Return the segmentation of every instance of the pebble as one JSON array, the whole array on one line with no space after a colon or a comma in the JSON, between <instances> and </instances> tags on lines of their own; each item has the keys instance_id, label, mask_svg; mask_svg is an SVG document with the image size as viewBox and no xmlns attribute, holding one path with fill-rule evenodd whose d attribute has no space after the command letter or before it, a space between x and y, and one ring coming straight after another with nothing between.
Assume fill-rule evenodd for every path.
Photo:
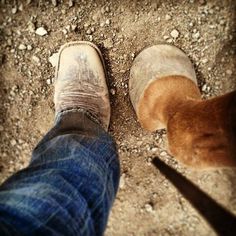
<instances>
[{"instance_id":1,"label":"pebble","mask_svg":"<svg viewBox=\"0 0 236 236\"><path fill-rule=\"evenodd\" d=\"M40 36L44 36L48 34L47 30L43 27L40 27L36 29L35 33Z\"/></svg>"},{"instance_id":2,"label":"pebble","mask_svg":"<svg viewBox=\"0 0 236 236\"><path fill-rule=\"evenodd\" d=\"M71 25L71 30L74 31L77 29L77 25L73 24L75 25Z\"/></svg>"},{"instance_id":3,"label":"pebble","mask_svg":"<svg viewBox=\"0 0 236 236\"><path fill-rule=\"evenodd\" d=\"M200 38L200 34L199 31L197 32L192 34L192 38L195 39L196 39Z\"/></svg>"},{"instance_id":4,"label":"pebble","mask_svg":"<svg viewBox=\"0 0 236 236\"><path fill-rule=\"evenodd\" d=\"M110 93L113 95L117 94L116 93L115 89L110 89Z\"/></svg>"},{"instance_id":5,"label":"pebble","mask_svg":"<svg viewBox=\"0 0 236 236\"><path fill-rule=\"evenodd\" d=\"M172 30L170 34L171 36L171 37L175 39L179 37L179 31L175 29L173 30Z\"/></svg>"},{"instance_id":6,"label":"pebble","mask_svg":"<svg viewBox=\"0 0 236 236\"><path fill-rule=\"evenodd\" d=\"M166 157L168 155L166 151L161 151L160 154L161 157Z\"/></svg>"},{"instance_id":7,"label":"pebble","mask_svg":"<svg viewBox=\"0 0 236 236\"><path fill-rule=\"evenodd\" d=\"M68 32L71 30L71 26L69 25L68 25L65 27Z\"/></svg>"},{"instance_id":8,"label":"pebble","mask_svg":"<svg viewBox=\"0 0 236 236\"><path fill-rule=\"evenodd\" d=\"M73 0L69 0L69 7L73 7L74 3Z\"/></svg>"},{"instance_id":9,"label":"pebble","mask_svg":"<svg viewBox=\"0 0 236 236\"><path fill-rule=\"evenodd\" d=\"M28 24L28 30L33 33L35 32L35 26L33 22L31 21L29 21Z\"/></svg>"},{"instance_id":10,"label":"pebble","mask_svg":"<svg viewBox=\"0 0 236 236\"><path fill-rule=\"evenodd\" d=\"M92 30L90 29L89 28L86 32L87 35L91 35L92 34Z\"/></svg>"},{"instance_id":11,"label":"pebble","mask_svg":"<svg viewBox=\"0 0 236 236\"><path fill-rule=\"evenodd\" d=\"M54 4L52 5L56 7L57 5L57 0L51 0L51 3Z\"/></svg>"},{"instance_id":12,"label":"pebble","mask_svg":"<svg viewBox=\"0 0 236 236\"><path fill-rule=\"evenodd\" d=\"M16 14L17 12L17 7L16 5L13 9L12 7L12 14Z\"/></svg>"},{"instance_id":13,"label":"pebble","mask_svg":"<svg viewBox=\"0 0 236 236\"><path fill-rule=\"evenodd\" d=\"M105 23L106 25L110 25L111 21L110 19L107 19Z\"/></svg>"},{"instance_id":14,"label":"pebble","mask_svg":"<svg viewBox=\"0 0 236 236\"><path fill-rule=\"evenodd\" d=\"M58 61L59 53L54 53L49 57L49 61L54 68L56 66Z\"/></svg>"},{"instance_id":15,"label":"pebble","mask_svg":"<svg viewBox=\"0 0 236 236\"><path fill-rule=\"evenodd\" d=\"M172 17L171 16L167 14L165 17L165 18L168 22L169 19L170 21Z\"/></svg>"},{"instance_id":16,"label":"pebble","mask_svg":"<svg viewBox=\"0 0 236 236\"><path fill-rule=\"evenodd\" d=\"M112 39L109 38L103 41L103 43L105 48L109 48L109 49L113 47L113 43Z\"/></svg>"},{"instance_id":17,"label":"pebble","mask_svg":"<svg viewBox=\"0 0 236 236\"><path fill-rule=\"evenodd\" d=\"M34 48L30 45L27 45L27 50L30 51Z\"/></svg>"},{"instance_id":18,"label":"pebble","mask_svg":"<svg viewBox=\"0 0 236 236\"><path fill-rule=\"evenodd\" d=\"M62 29L63 34L66 35L68 32L66 29Z\"/></svg>"},{"instance_id":19,"label":"pebble","mask_svg":"<svg viewBox=\"0 0 236 236\"><path fill-rule=\"evenodd\" d=\"M14 139L13 138L10 142L11 145L14 146L17 144L16 140Z\"/></svg>"},{"instance_id":20,"label":"pebble","mask_svg":"<svg viewBox=\"0 0 236 236\"><path fill-rule=\"evenodd\" d=\"M20 50L26 50L27 48L24 44L20 44L18 48Z\"/></svg>"},{"instance_id":21,"label":"pebble","mask_svg":"<svg viewBox=\"0 0 236 236\"><path fill-rule=\"evenodd\" d=\"M46 83L49 85L52 83L50 78L46 80Z\"/></svg>"},{"instance_id":22,"label":"pebble","mask_svg":"<svg viewBox=\"0 0 236 236\"><path fill-rule=\"evenodd\" d=\"M124 189L125 185L125 174L122 174L120 178L120 180L119 185L120 189Z\"/></svg>"},{"instance_id":23,"label":"pebble","mask_svg":"<svg viewBox=\"0 0 236 236\"><path fill-rule=\"evenodd\" d=\"M23 11L23 4L22 3L20 4L18 9L21 11Z\"/></svg>"},{"instance_id":24,"label":"pebble","mask_svg":"<svg viewBox=\"0 0 236 236\"><path fill-rule=\"evenodd\" d=\"M108 5L107 7L106 5L105 12L109 13L110 9Z\"/></svg>"},{"instance_id":25,"label":"pebble","mask_svg":"<svg viewBox=\"0 0 236 236\"><path fill-rule=\"evenodd\" d=\"M150 204L146 203L148 204L145 204L145 210L149 213L153 212L153 208Z\"/></svg>"},{"instance_id":26,"label":"pebble","mask_svg":"<svg viewBox=\"0 0 236 236\"><path fill-rule=\"evenodd\" d=\"M208 90L208 86L209 85L205 84L202 86L202 91L207 92Z\"/></svg>"},{"instance_id":27,"label":"pebble","mask_svg":"<svg viewBox=\"0 0 236 236\"><path fill-rule=\"evenodd\" d=\"M202 63L205 64L209 61L207 60L209 59L205 58L203 60L202 58Z\"/></svg>"},{"instance_id":28,"label":"pebble","mask_svg":"<svg viewBox=\"0 0 236 236\"><path fill-rule=\"evenodd\" d=\"M168 43L172 43L173 41L173 39L171 38L169 38L165 41Z\"/></svg>"},{"instance_id":29,"label":"pebble","mask_svg":"<svg viewBox=\"0 0 236 236\"><path fill-rule=\"evenodd\" d=\"M151 151L156 153L158 150L159 149L155 147L151 149Z\"/></svg>"},{"instance_id":30,"label":"pebble","mask_svg":"<svg viewBox=\"0 0 236 236\"><path fill-rule=\"evenodd\" d=\"M226 74L228 75L232 75L232 70L228 70L230 69L226 70Z\"/></svg>"},{"instance_id":31,"label":"pebble","mask_svg":"<svg viewBox=\"0 0 236 236\"><path fill-rule=\"evenodd\" d=\"M32 60L36 62L36 63L40 63L40 59L36 56L34 54L32 57Z\"/></svg>"}]
</instances>

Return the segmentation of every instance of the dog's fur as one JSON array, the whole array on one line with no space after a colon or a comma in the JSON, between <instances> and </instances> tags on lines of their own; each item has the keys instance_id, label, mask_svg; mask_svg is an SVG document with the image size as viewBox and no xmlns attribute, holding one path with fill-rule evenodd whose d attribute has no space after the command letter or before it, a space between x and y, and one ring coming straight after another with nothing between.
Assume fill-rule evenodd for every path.
<instances>
[{"instance_id":1,"label":"dog's fur","mask_svg":"<svg viewBox=\"0 0 236 236\"><path fill-rule=\"evenodd\" d=\"M197 86L189 79L182 76L171 76L169 77L159 78L148 85L139 101L137 112L138 118L143 127L151 131L161 128L167 128L167 133L170 153L175 156L178 160L187 165L195 168L216 167L229 167L236 166L236 91L208 100L201 100L200 92Z\"/></svg>"}]
</instances>

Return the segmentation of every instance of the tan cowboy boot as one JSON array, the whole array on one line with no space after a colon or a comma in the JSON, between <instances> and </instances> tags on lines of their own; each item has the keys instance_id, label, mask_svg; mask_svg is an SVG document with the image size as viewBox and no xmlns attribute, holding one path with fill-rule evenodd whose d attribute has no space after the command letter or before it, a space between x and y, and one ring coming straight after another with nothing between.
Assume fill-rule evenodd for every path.
<instances>
[{"instance_id":1,"label":"tan cowboy boot","mask_svg":"<svg viewBox=\"0 0 236 236\"><path fill-rule=\"evenodd\" d=\"M144 128L150 131L154 131L161 128L167 128L167 134L170 153L183 163L194 168L236 166L236 91L222 96L207 100L201 100L201 95L197 85L196 77L193 66L187 56L180 50L174 46L166 45L156 45L143 50L135 59L131 69L130 75L129 88L131 101L136 112L139 121Z\"/></svg>"},{"instance_id":2,"label":"tan cowboy boot","mask_svg":"<svg viewBox=\"0 0 236 236\"><path fill-rule=\"evenodd\" d=\"M66 110L76 110L74 109L82 110L90 114L94 118L107 130L109 125L110 117L110 106L109 95L106 80L106 76L103 58L99 49L93 43L82 41L71 42L64 45L60 50L58 57L58 61L56 69L55 84L55 93L54 98L56 114Z\"/></svg>"}]
</instances>

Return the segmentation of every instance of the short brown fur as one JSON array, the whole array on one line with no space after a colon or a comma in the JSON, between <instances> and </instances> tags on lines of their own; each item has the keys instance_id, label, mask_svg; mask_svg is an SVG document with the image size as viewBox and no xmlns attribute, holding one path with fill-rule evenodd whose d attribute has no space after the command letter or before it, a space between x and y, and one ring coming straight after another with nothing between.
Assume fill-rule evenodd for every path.
<instances>
[{"instance_id":1,"label":"short brown fur","mask_svg":"<svg viewBox=\"0 0 236 236\"><path fill-rule=\"evenodd\" d=\"M137 113L139 120L143 127L151 131L161 128L167 128L167 133L169 144L169 150L178 160L187 165L195 168L218 167L229 167L236 166L236 127L235 123L236 119L236 91L208 100L201 100L199 88L190 80L181 76L171 76L169 77L159 78L151 83L145 90L143 95L139 101Z\"/></svg>"}]
</instances>

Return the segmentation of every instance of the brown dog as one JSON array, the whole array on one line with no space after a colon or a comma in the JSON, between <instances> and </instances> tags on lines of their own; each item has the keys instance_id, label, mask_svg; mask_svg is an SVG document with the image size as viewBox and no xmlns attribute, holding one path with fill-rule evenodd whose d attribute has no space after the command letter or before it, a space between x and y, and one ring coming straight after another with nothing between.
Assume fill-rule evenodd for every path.
<instances>
[{"instance_id":1,"label":"brown dog","mask_svg":"<svg viewBox=\"0 0 236 236\"><path fill-rule=\"evenodd\" d=\"M178 160L187 165L195 168L236 166L236 91L222 96L207 100L201 100L201 95L197 86L196 77L192 64L186 55L176 47L168 45L155 45L144 50L137 56L131 69L129 85L130 91L130 97L139 121L144 128L150 131L154 131L161 128L167 128L167 133L170 153L175 156Z\"/></svg>"}]
</instances>

